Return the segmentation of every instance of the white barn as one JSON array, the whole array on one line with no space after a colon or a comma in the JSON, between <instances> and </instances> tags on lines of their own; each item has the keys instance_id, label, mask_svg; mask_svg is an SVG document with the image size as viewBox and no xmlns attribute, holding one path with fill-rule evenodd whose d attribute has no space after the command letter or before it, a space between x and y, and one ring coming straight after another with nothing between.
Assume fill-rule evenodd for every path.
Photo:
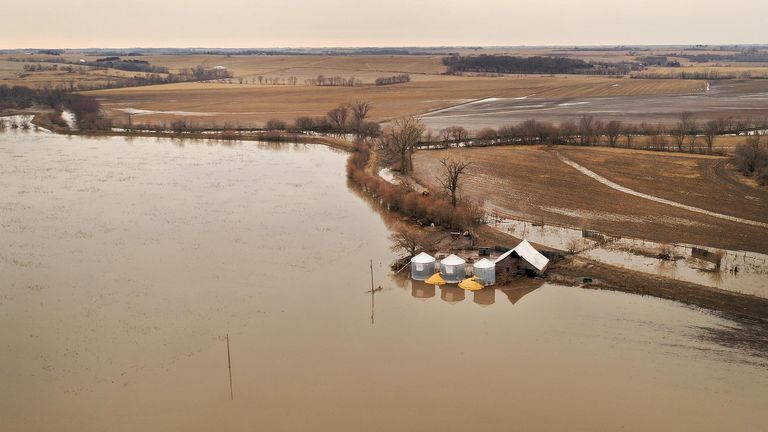
<instances>
[{"instance_id":1,"label":"white barn","mask_svg":"<svg viewBox=\"0 0 768 432\"><path fill-rule=\"evenodd\" d=\"M546 270L550 260L536 250L527 240L523 240L520 244L498 257L495 262L496 270L497 275L510 275L514 274L537 275L543 274Z\"/></svg>"}]
</instances>

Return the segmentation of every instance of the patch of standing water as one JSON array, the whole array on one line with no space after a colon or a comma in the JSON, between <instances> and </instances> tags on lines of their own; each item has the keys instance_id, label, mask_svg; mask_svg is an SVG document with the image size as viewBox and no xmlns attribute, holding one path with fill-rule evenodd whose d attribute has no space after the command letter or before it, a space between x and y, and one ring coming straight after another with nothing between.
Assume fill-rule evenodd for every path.
<instances>
[{"instance_id":1,"label":"patch of standing water","mask_svg":"<svg viewBox=\"0 0 768 432\"><path fill-rule=\"evenodd\" d=\"M587 230L533 223L521 220L502 218L496 218L491 222L491 226L518 238L524 238L534 243L561 250L575 250L581 256L600 262L628 269L711 287L768 298L768 255L752 252L728 250L720 250L685 244L665 244L639 239L613 237ZM704 257L702 250L711 252L710 257ZM671 255L670 259L658 258L663 254ZM718 266L715 262L717 255L721 256Z\"/></svg>"}]
</instances>

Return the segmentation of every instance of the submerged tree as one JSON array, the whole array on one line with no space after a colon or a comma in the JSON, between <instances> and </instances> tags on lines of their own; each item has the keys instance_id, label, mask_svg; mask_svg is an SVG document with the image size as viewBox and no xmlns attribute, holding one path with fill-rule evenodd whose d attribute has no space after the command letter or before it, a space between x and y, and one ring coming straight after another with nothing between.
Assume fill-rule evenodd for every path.
<instances>
[{"instance_id":1,"label":"submerged tree","mask_svg":"<svg viewBox=\"0 0 768 432\"><path fill-rule=\"evenodd\" d=\"M451 205L456 208L457 202L457 194L460 178L466 169L472 163L455 160L448 158L440 159L440 163L443 167L442 175L438 179L439 182L450 197Z\"/></svg>"},{"instance_id":2,"label":"submerged tree","mask_svg":"<svg viewBox=\"0 0 768 432\"><path fill-rule=\"evenodd\" d=\"M388 237L392 243L391 248L392 252L408 254L406 258L414 257L418 251L427 248L427 236L423 232L403 224L396 226L393 233Z\"/></svg>"}]
</instances>

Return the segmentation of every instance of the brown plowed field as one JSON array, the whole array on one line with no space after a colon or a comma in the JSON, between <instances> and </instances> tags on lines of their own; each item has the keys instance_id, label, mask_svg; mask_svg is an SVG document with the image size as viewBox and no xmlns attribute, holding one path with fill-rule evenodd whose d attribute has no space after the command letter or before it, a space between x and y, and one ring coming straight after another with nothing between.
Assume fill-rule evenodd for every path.
<instances>
[{"instance_id":1,"label":"brown plowed field","mask_svg":"<svg viewBox=\"0 0 768 432\"><path fill-rule=\"evenodd\" d=\"M541 146L509 146L417 152L414 156L415 177L433 189L438 187L436 177L440 171L439 160L448 156L472 162L461 188L462 195L483 201L485 207L500 214L556 224L593 229L616 235L641 238L662 242L687 243L727 249L768 253L768 229L721 219L626 194L602 184L560 161L554 153ZM724 214L765 222L768 206L766 191L736 182L724 180L718 169L725 159L674 154L626 151L598 148L558 147L558 151L597 173L622 185L645 193Z\"/></svg>"}]
</instances>

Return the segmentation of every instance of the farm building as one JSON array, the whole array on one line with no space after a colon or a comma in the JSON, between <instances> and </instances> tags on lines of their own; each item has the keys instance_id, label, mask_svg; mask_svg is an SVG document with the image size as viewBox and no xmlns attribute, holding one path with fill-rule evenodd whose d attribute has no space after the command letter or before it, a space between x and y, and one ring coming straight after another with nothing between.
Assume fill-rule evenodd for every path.
<instances>
[{"instance_id":1,"label":"farm building","mask_svg":"<svg viewBox=\"0 0 768 432\"><path fill-rule=\"evenodd\" d=\"M497 276L507 276L523 274L531 276L540 275L544 273L550 261L532 246L527 240L523 240L520 244L498 257L495 262Z\"/></svg>"},{"instance_id":2,"label":"farm building","mask_svg":"<svg viewBox=\"0 0 768 432\"><path fill-rule=\"evenodd\" d=\"M435 258L426 253L422 252L411 259L411 275L412 279L417 280L424 281L435 273Z\"/></svg>"},{"instance_id":3,"label":"farm building","mask_svg":"<svg viewBox=\"0 0 768 432\"><path fill-rule=\"evenodd\" d=\"M441 269L441 273L446 282L451 283L458 283L465 278L465 260L453 254L452 254L440 261Z\"/></svg>"},{"instance_id":4,"label":"farm building","mask_svg":"<svg viewBox=\"0 0 768 432\"><path fill-rule=\"evenodd\" d=\"M484 258L473 264L474 273L477 278L479 282L486 286L495 284L496 278L496 266L494 262Z\"/></svg>"}]
</instances>

